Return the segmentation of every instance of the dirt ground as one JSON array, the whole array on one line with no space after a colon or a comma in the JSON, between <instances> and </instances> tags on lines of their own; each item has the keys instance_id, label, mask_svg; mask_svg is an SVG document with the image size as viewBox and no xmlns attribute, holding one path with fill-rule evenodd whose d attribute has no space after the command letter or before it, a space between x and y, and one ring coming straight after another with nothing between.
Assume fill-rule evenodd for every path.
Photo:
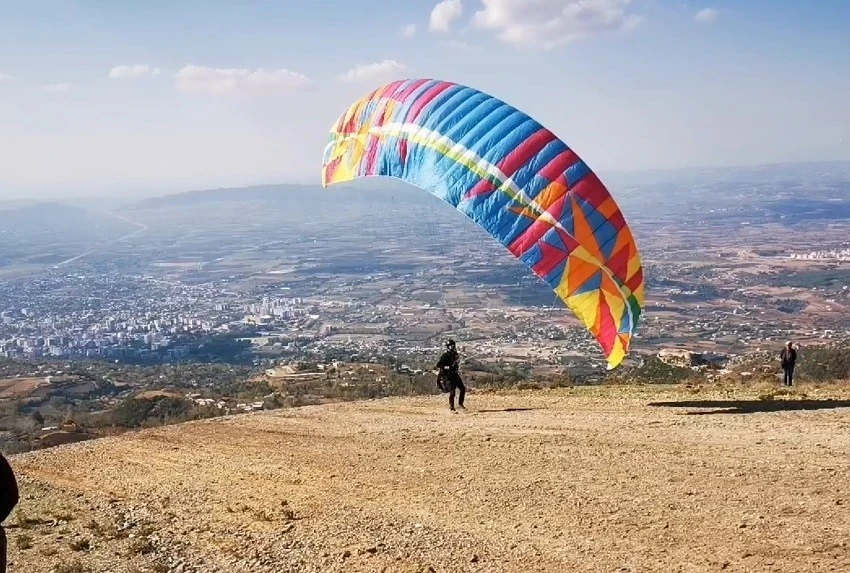
<instances>
[{"instance_id":1,"label":"dirt ground","mask_svg":"<svg viewBox=\"0 0 850 573\"><path fill-rule=\"evenodd\" d=\"M850 387L797 388L792 395L759 400L757 389L710 388L696 389L640 386L468 394L468 412L449 414L443 397L380 400L248 414L146 431L15 456L11 460L21 479L22 501L9 522L11 572L315 572L526 571L545 572L850 571Z\"/></svg>"},{"instance_id":2,"label":"dirt ground","mask_svg":"<svg viewBox=\"0 0 850 573\"><path fill-rule=\"evenodd\" d=\"M38 388L47 384L44 378L8 378L6 379L0 379L0 399L11 399L29 396L32 392Z\"/></svg>"}]
</instances>

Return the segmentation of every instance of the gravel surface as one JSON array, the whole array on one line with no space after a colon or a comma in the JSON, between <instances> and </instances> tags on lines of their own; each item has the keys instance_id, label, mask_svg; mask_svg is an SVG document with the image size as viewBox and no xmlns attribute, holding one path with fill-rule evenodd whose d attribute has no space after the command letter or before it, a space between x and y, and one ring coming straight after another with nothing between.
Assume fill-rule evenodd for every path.
<instances>
[{"instance_id":1,"label":"gravel surface","mask_svg":"<svg viewBox=\"0 0 850 573\"><path fill-rule=\"evenodd\" d=\"M450 414L442 397L378 400L248 414L150 430L11 457L20 478L23 500L9 521L11 572L357 572L532 571L541 572L850 571L850 407L850 403L828 403L825 399L850 399L850 387L806 387L764 401L756 389L714 387L698 389L639 386L468 394L466 413Z\"/></svg>"}]
</instances>

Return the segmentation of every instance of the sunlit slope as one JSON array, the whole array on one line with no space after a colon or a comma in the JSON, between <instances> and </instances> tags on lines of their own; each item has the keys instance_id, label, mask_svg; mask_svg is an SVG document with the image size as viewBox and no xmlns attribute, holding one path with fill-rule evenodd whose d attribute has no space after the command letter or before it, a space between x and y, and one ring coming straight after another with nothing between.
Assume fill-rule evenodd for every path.
<instances>
[{"instance_id":1,"label":"sunlit slope","mask_svg":"<svg viewBox=\"0 0 850 573\"><path fill-rule=\"evenodd\" d=\"M756 392L634 388L563 389L498 395L470 393L467 413L449 414L443 397L386 400L302 408L191 423L18 456L12 461L22 476L23 499L18 514L31 522L28 529L10 531L14 572L48 571L57 563L88 565L92 571L142 571L154 566L191 571L467 571L717 571L722 569L818 571L850 569L846 540L850 534L850 431L850 402L821 402L822 398L850 399L848 390L807 391L809 402L786 402L786 411L762 412ZM19 550L15 537L30 534L32 548ZM69 544L88 540L90 549L72 550ZM51 524L57 513L67 523Z\"/></svg>"}]
</instances>

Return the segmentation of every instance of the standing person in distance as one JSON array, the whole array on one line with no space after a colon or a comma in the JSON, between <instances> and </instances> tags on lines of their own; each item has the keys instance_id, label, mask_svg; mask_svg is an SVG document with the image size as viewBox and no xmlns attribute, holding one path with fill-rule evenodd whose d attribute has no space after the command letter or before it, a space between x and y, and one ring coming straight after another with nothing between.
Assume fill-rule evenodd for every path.
<instances>
[{"instance_id":1,"label":"standing person in distance","mask_svg":"<svg viewBox=\"0 0 850 573\"><path fill-rule=\"evenodd\" d=\"M447 349L441 356L436 366L438 373L439 379L448 389L450 410L455 412L455 392L459 389L458 400L458 407L465 410L464 401L466 389L459 373L459 355L456 349L456 345L454 339L448 339L445 344Z\"/></svg>"},{"instance_id":2,"label":"standing person in distance","mask_svg":"<svg viewBox=\"0 0 850 573\"><path fill-rule=\"evenodd\" d=\"M797 357L797 352L793 345L792 341L788 341L780 354L781 367L784 373L783 381L783 385L788 386L792 386L793 380L793 373Z\"/></svg>"},{"instance_id":3,"label":"standing person in distance","mask_svg":"<svg viewBox=\"0 0 850 573\"><path fill-rule=\"evenodd\" d=\"M14 473L6 458L0 452L0 573L6 573L7 555L7 539L2 524L12 511L17 504L19 499L18 487Z\"/></svg>"}]
</instances>

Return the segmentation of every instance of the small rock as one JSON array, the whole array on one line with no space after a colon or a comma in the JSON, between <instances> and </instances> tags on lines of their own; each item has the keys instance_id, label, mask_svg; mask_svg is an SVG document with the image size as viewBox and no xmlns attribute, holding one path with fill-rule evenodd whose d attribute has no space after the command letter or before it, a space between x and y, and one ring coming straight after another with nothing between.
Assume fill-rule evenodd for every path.
<instances>
[{"instance_id":1,"label":"small rock","mask_svg":"<svg viewBox=\"0 0 850 573\"><path fill-rule=\"evenodd\" d=\"M479 561L479 557L477 555L473 555L471 558L470 562L472 563L476 563Z\"/></svg>"}]
</instances>

